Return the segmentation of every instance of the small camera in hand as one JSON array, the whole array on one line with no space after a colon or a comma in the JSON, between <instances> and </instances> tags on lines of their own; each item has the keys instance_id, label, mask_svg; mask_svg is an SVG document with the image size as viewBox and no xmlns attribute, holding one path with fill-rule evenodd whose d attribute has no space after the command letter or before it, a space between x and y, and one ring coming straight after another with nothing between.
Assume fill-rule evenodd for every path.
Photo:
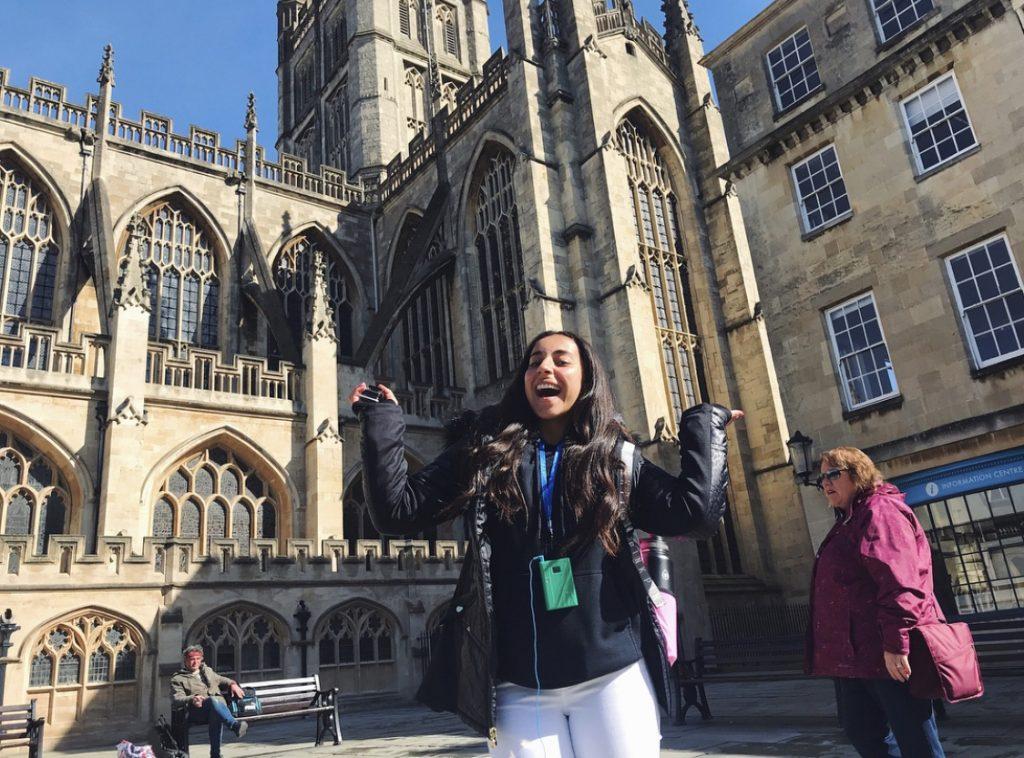
<instances>
[{"instance_id":1,"label":"small camera in hand","mask_svg":"<svg viewBox=\"0 0 1024 758\"><path fill-rule=\"evenodd\" d=\"M383 393L375 387L371 386L368 386L360 392L359 399L370 402L380 402L383 398Z\"/></svg>"}]
</instances>

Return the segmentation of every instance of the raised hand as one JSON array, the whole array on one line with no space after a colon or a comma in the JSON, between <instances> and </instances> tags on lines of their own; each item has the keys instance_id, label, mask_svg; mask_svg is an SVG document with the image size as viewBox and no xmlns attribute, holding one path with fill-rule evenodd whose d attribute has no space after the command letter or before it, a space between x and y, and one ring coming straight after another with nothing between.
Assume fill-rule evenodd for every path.
<instances>
[{"instance_id":1,"label":"raised hand","mask_svg":"<svg viewBox=\"0 0 1024 758\"><path fill-rule=\"evenodd\" d=\"M375 388L381 392L383 400L390 401L397 405L398 401L392 390L383 384L376 384ZM350 405L356 403L360 398L360 394L370 386L366 383L362 382L353 389L348 397Z\"/></svg>"}]
</instances>

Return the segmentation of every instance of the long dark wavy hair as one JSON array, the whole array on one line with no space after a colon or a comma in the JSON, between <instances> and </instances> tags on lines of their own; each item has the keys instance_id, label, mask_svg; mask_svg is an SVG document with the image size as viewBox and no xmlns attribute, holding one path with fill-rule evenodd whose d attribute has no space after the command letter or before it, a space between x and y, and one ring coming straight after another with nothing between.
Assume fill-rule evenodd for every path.
<instances>
[{"instance_id":1,"label":"long dark wavy hair","mask_svg":"<svg viewBox=\"0 0 1024 758\"><path fill-rule=\"evenodd\" d=\"M452 515L462 510L472 498L483 495L496 507L500 517L509 521L526 507L517 478L518 469L524 450L539 434L539 420L530 406L525 391L525 377L535 345L547 336L560 335L573 339L578 349L583 371L580 394L570 411L561 466L562 491L574 493L570 500L578 525L576 532L559 550L565 555L598 539L609 554L617 554L620 544L618 528L619 508L616 474L622 467L615 447L628 433L615 411L607 376L594 350L586 340L569 331L545 331L534 337L526 348L510 385L499 403L480 412L469 425L467 456L462 457L464 489L450 507ZM462 420L462 430L468 423Z\"/></svg>"}]
</instances>

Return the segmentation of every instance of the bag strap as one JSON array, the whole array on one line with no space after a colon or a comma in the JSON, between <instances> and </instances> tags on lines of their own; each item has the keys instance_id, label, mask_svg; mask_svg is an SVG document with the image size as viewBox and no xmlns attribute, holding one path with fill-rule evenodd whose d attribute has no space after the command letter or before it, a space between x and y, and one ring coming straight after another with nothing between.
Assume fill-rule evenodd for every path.
<instances>
[{"instance_id":1,"label":"bag strap","mask_svg":"<svg viewBox=\"0 0 1024 758\"><path fill-rule=\"evenodd\" d=\"M625 476L621 472L618 477L620 510L620 519L624 528L634 563L639 574L647 595L655 607L661 608L667 602L654 582L643 561L642 554L638 540L635 535L636 530L630 519L628 506L629 496L632 492L634 481L634 460L637 446L629 440L624 440L620 449L620 456L625 468ZM629 483L628 488L626 482L628 478Z\"/></svg>"}]
</instances>

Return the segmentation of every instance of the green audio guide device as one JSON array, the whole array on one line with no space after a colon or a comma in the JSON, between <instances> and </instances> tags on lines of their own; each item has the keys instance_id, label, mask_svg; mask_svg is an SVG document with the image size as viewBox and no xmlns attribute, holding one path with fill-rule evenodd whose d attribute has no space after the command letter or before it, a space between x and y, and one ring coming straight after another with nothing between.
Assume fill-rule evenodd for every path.
<instances>
[{"instance_id":1,"label":"green audio guide device","mask_svg":"<svg viewBox=\"0 0 1024 758\"><path fill-rule=\"evenodd\" d=\"M574 607L578 605L571 564L569 558L561 558L553 560L541 560L539 564L541 580L546 608L550 611Z\"/></svg>"}]
</instances>

